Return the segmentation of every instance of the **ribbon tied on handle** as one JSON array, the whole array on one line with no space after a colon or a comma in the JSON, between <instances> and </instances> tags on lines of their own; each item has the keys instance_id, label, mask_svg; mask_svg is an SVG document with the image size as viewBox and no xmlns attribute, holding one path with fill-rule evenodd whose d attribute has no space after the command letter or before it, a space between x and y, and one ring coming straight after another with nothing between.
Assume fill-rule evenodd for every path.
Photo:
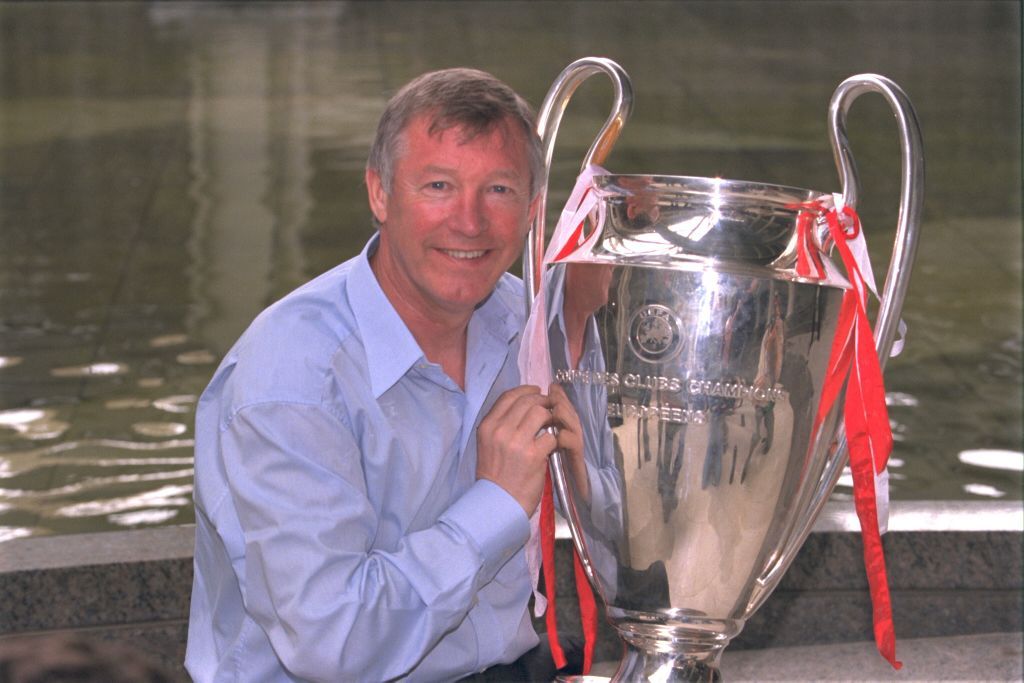
<instances>
[{"instance_id":1,"label":"ribbon tied on handle","mask_svg":"<svg viewBox=\"0 0 1024 683\"><path fill-rule=\"evenodd\" d=\"M903 665L896 660L894 626L881 535L887 531L889 507L887 462L893 445L881 368L867 314L868 291L878 296L859 217L851 207L844 205L839 194L806 204L798 219L798 275L820 279L831 273L831 262L821 258L811 238L812 226L823 221L843 263L850 285L842 300L838 324L813 430L816 435L846 383L846 393L843 416L854 488L855 507L861 527L865 568L871 597L875 640L880 653L897 670ZM900 321L898 338L890 355L896 356L902 349L906 325Z\"/></svg>"}]
</instances>

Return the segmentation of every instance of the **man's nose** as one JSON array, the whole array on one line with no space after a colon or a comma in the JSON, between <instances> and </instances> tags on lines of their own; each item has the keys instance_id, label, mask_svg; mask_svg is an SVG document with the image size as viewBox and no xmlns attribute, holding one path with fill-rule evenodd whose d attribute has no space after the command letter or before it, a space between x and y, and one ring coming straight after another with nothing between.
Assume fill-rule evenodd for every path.
<instances>
[{"instance_id":1,"label":"man's nose","mask_svg":"<svg viewBox=\"0 0 1024 683\"><path fill-rule=\"evenodd\" d=\"M488 229L488 221L486 213L485 200L482 192L465 192L460 195L453 223L455 228L461 233L470 236L477 236Z\"/></svg>"}]
</instances>

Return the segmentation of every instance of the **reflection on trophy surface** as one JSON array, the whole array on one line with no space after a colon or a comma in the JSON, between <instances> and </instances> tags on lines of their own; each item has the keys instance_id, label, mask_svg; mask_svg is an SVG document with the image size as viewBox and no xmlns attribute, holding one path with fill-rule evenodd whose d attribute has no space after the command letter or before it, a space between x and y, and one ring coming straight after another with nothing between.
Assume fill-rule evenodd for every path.
<instances>
[{"instance_id":1,"label":"reflection on trophy surface","mask_svg":"<svg viewBox=\"0 0 1024 683\"><path fill-rule=\"evenodd\" d=\"M847 282L832 268L813 276L797 270L800 212L823 193L771 185L692 177L597 174L591 183L601 209L600 235L582 258L551 266L540 293L548 310L548 344L553 375L572 400L584 428L586 472L564 468L557 455L553 463L554 481L586 571L607 606L608 617L626 643L626 653L614 680L719 680L719 654L771 592L799 548L846 461L841 441L842 396L819 415ZM541 120L551 102L566 98L589 73L604 72L628 92L620 66L590 57L567 69L549 94ZM884 315L897 318L903 295L883 299ZM882 329L880 353L887 353L893 334ZM812 245L827 259L820 234ZM901 220L916 219L916 203ZM586 163L598 148L611 146L599 138ZM897 239L909 230L902 224Z\"/></svg>"}]
</instances>

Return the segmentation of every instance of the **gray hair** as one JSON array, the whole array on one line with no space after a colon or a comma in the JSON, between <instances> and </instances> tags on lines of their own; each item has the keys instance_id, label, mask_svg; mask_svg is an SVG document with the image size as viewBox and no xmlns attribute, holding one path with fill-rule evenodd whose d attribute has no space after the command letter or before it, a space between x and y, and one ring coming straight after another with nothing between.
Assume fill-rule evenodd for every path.
<instances>
[{"instance_id":1,"label":"gray hair","mask_svg":"<svg viewBox=\"0 0 1024 683\"><path fill-rule=\"evenodd\" d=\"M428 114L431 118L429 133L434 134L455 126L461 127L470 139L506 122L519 126L525 136L530 174L530 198L535 197L540 190L545 174L541 142L535 130L535 115L529 104L506 84L486 72L464 68L453 68L423 74L407 84L392 97L381 116L367 162L367 168L379 174L384 191L390 193L394 175L394 165L401 151L403 132L412 119L422 114Z\"/></svg>"}]
</instances>

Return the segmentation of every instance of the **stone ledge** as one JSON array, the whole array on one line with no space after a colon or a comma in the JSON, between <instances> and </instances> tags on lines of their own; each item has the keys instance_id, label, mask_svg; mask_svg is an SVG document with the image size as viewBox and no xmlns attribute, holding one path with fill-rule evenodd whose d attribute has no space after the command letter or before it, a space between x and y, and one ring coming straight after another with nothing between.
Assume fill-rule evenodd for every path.
<instances>
[{"instance_id":1,"label":"stone ledge","mask_svg":"<svg viewBox=\"0 0 1024 683\"><path fill-rule=\"evenodd\" d=\"M0 543L0 638L67 630L86 630L103 638L127 641L177 667L183 655L192 577L192 527L168 527L144 530L21 539ZM987 504L894 504L890 535L884 537L898 637L911 638L1022 631L1022 509L1020 504ZM870 608L858 534L848 531L852 505L830 503L777 590L751 619L730 650L859 641L871 639ZM559 572L558 619L562 630L580 630L571 570ZM616 660L621 649L613 629L602 620L597 657ZM571 567L571 544L564 537L558 542L559 568ZM906 529L906 519L927 520L933 527Z\"/></svg>"}]
</instances>

